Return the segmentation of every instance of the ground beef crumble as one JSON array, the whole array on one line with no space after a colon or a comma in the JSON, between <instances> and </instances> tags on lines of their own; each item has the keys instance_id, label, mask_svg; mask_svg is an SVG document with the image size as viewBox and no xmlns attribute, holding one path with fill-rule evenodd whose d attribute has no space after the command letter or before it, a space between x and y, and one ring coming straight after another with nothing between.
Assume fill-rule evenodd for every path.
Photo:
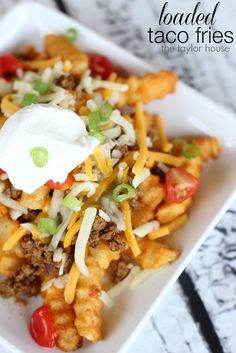
<instances>
[{"instance_id":1,"label":"ground beef crumble","mask_svg":"<svg viewBox=\"0 0 236 353\"><path fill-rule=\"evenodd\" d=\"M7 196L14 200L16 200L20 198L22 193L22 191L14 188L14 186L10 183L11 182L7 180L5 184L4 193Z\"/></svg>"},{"instance_id":2,"label":"ground beef crumble","mask_svg":"<svg viewBox=\"0 0 236 353\"><path fill-rule=\"evenodd\" d=\"M130 270L131 269L127 267L127 264L125 260L121 258L122 259L120 259L114 263L111 273L111 278L112 282L116 284L117 283L124 279L129 274Z\"/></svg>"},{"instance_id":3,"label":"ground beef crumble","mask_svg":"<svg viewBox=\"0 0 236 353\"><path fill-rule=\"evenodd\" d=\"M93 225L89 239L89 245L94 248L98 245L99 240L104 240L109 246L112 251L122 250L126 247L126 243L122 241L121 237L123 233L118 230L116 224L113 222L106 222L104 219L97 215L93 224Z\"/></svg>"},{"instance_id":4,"label":"ground beef crumble","mask_svg":"<svg viewBox=\"0 0 236 353\"><path fill-rule=\"evenodd\" d=\"M41 282L42 278L46 275L50 276L54 276L58 274L58 268L60 267L60 263L53 263L53 252L49 250L47 245L33 239L30 235L26 235L20 243L23 253L26 259L26 261L16 273L14 276L10 276L5 279L0 285L0 295L4 297L12 297L20 298L23 296L32 296L38 294L40 290Z\"/></svg>"},{"instance_id":5,"label":"ground beef crumble","mask_svg":"<svg viewBox=\"0 0 236 353\"><path fill-rule=\"evenodd\" d=\"M56 80L56 84L67 90L75 90L75 89L78 84L78 78L75 76L71 74L69 75L62 75Z\"/></svg>"},{"instance_id":6,"label":"ground beef crumble","mask_svg":"<svg viewBox=\"0 0 236 353\"><path fill-rule=\"evenodd\" d=\"M34 221L37 216L41 211L42 210L34 210L28 209L27 213L22 215L18 218L18 221L21 223L25 223Z\"/></svg>"}]
</instances>

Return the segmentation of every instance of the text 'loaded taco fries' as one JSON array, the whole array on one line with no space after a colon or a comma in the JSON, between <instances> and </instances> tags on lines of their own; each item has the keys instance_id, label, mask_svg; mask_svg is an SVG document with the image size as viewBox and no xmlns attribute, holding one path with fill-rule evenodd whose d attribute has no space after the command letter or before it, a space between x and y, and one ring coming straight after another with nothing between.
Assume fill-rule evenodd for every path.
<instances>
[{"instance_id":1,"label":"text 'loaded taco fries'","mask_svg":"<svg viewBox=\"0 0 236 353\"><path fill-rule=\"evenodd\" d=\"M179 251L166 245L159 240L187 222L187 213L199 184L199 179L204 162L218 157L220 149L216 138L206 137L168 141L161 116L152 116L143 110L143 105L153 100L162 98L174 91L177 79L176 73L170 72L149 73L142 77L128 76L103 56L85 54L74 45L76 30L70 29L65 36L46 35L44 39L44 51L40 54L31 46L27 47L24 54L17 55L5 54L0 57L0 91L1 97L0 164L1 168L0 195L0 273L5 277L0 285L0 294L4 297L15 297L21 304L26 296L42 295L45 304L33 313L30 324L31 335L38 344L45 347L57 346L64 351L71 351L81 347L83 338L94 343L102 339L102 305L112 306L116 296L126 289L137 285L156 269L173 261L179 256ZM126 106L133 107L133 113L121 113Z\"/></svg>"}]
</instances>

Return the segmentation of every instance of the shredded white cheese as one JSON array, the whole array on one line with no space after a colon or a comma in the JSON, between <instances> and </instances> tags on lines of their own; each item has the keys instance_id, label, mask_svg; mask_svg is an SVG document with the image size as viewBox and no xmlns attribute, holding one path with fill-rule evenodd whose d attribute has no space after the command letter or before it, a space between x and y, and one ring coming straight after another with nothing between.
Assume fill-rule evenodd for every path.
<instances>
[{"instance_id":1,"label":"shredded white cheese","mask_svg":"<svg viewBox=\"0 0 236 353\"><path fill-rule=\"evenodd\" d=\"M61 206L64 194L64 191L60 190L54 190L53 193L51 200L50 206L48 212L49 219L50 218L56 219L58 213Z\"/></svg>"},{"instance_id":2,"label":"shredded white cheese","mask_svg":"<svg viewBox=\"0 0 236 353\"><path fill-rule=\"evenodd\" d=\"M159 162L158 165L159 169L165 173L166 173L171 169L164 164L164 163Z\"/></svg>"},{"instance_id":3,"label":"shredded white cheese","mask_svg":"<svg viewBox=\"0 0 236 353\"><path fill-rule=\"evenodd\" d=\"M122 156L122 152L120 151L121 150L115 149L113 150L111 156L112 154L112 158L120 159Z\"/></svg>"},{"instance_id":4,"label":"shredded white cheese","mask_svg":"<svg viewBox=\"0 0 236 353\"><path fill-rule=\"evenodd\" d=\"M126 162L121 162L118 166L118 173L117 177L119 181L121 181L123 176L124 171L127 167L128 166Z\"/></svg>"},{"instance_id":5,"label":"shredded white cheese","mask_svg":"<svg viewBox=\"0 0 236 353\"><path fill-rule=\"evenodd\" d=\"M116 126L110 129L104 130L102 132L107 138L111 139L115 139L121 135L121 128L120 126Z\"/></svg>"},{"instance_id":6,"label":"shredded white cheese","mask_svg":"<svg viewBox=\"0 0 236 353\"><path fill-rule=\"evenodd\" d=\"M109 216L112 221L117 225L118 230L123 231L125 230L125 226L122 213L118 208L114 202L107 197L103 197L101 201L102 203L102 205L105 211Z\"/></svg>"},{"instance_id":7,"label":"shredded white cheese","mask_svg":"<svg viewBox=\"0 0 236 353\"><path fill-rule=\"evenodd\" d=\"M12 220L16 220L18 218L22 215L22 212L15 210L11 209L9 212L10 216Z\"/></svg>"},{"instance_id":8,"label":"shredded white cheese","mask_svg":"<svg viewBox=\"0 0 236 353\"><path fill-rule=\"evenodd\" d=\"M129 87L127 84L122 84L109 81L102 80L98 79L93 79L92 83L93 87L93 89L102 88L104 88L113 90L123 92L127 91Z\"/></svg>"},{"instance_id":9,"label":"shredded white cheese","mask_svg":"<svg viewBox=\"0 0 236 353\"><path fill-rule=\"evenodd\" d=\"M110 222L110 218L108 214L101 209L100 208L98 213L101 218L103 218L106 222Z\"/></svg>"},{"instance_id":10,"label":"shredded white cheese","mask_svg":"<svg viewBox=\"0 0 236 353\"><path fill-rule=\"evenodd\" d=\"M64 233L70 222L71 216L72 214L73 213L68 210L65 210L64 219L59 228L57 232L52 238L51 243L50 241L49 248L50 250L54 250L56 249L64 234Z\"/></svg>"},{"instance_id":11,"label":"shredded white cheese","mask_svg":"<svg viewBox=\"0 0 236 353\"><path fill-rule=\"evenodd\" d=\"M123 117L121 115L119 110L115 109L112 113L110 117L110 120L116 124L122 127L125 133L128 140L128 142L135 143L135 141L136 137L134 128L132 124Z\"/></svg>"},{"instance_id":12,"label":"shredded white cheese","mask_svg":"<svg viewBox=\"0 0 236 353\"><path fill-rule=\"evenodd\" d=\"M143 168L143 169L140 174L135 176L132 181L132 184L134 188L137 188L143 181L149 177L151 173L150 174L150 169L146 168Z\"/></svg>"},{"instance_id":13,"label":"shredded white cheese","mask_svg":"<svg viewBox=\"0 0 236 353\"><path fill-rule=\"evenodd\" d=\"M139 151L136 151L135 153L134 151L133 158L135 161L138 160L139 156Z\"/></svg>"},{"instance_id":14,"label":"shredded white cheese","mask_svg":"<svg viewBox=\"0 0 236 353\"><path fill-rule=\"evenodd\" d=\"M96 191L96 189L98 185L96 182L86 181L88 182L80 183L74 183L71 190L70 195L74 196L78 196L81 192L87 192L87 197L91 197Z\"/></svg>"},{"instance_id":15,"label":"shredded white cheese","mask_svg":"<svg viewBox=\"0 0 236 353\"><path fill-rule=\"evenodd\" d=\"M63 255L63 249L60 247L59 247L55 249L53 253L53 260L54 262L58 262L62 261Z\"/></svg>"},{"instance_id":16,"label":"shredded white cheese","mask_svg":"<svg viewBox=\"0 0 236 353\"><path fill-rule=\"evenodd\" d=\"M151 232L159 228L160 226L159 222L154 220L146 223L138 227L133 230L135 235L141 238L147 235Z\"/></svg>"},{"instance_id":17,"label":"shredded white cheese","mask_svg":"<svg viewBox=\"0 0 236 353\"><path fill-rule=\"evenodd\" d=\"M108 294L108 293L103 290L101 292L101 299L104 305L110 308L114 305L114 302Z\"/></svg>"},{"instance_id":18,"label":"shredded white cheese","mask_svg":"<svg viewBox=\"0 0 236 353\"><path fill-rule=\"evenodd\" d=\"M64 269L67 258L67 254L65 253L62 254L61 265L59 269L59 273L58 271L59 276L62 276L64 273Z\"/></svg>"},{"instance_id":19,"label":"shredded white cheese","mask_svg":"<svg viewBox=\"0 0 236 353\"><path fill-rule=\"evenodd\" d=\"M93 207L86 209L80 229L76 242L75 247L75 254L74 256L76 264L78 268L83 275L88 275L89 271L86 265L85 260L86 247L95 218L96 217L97 209Z\"/></svg>"},{"instance_id":20,"label":"shredded white cheese","mask_svg":"<svg viewBox=\"0 0 236 353\"><path fill-rule=\"evenodd\" d=\"M90 181L90 178L86 175L88 174L82 173L76 173L78 174L74 174L74 179L77 181Z\"/></svg>"},{"instance_id":21,"label":"shredded white cheese","mask_svg":"<svg viewBox=\"0 0 236 353\"><path fill-rule=\"evenodd\" d=\"M24 214L28 213L27 212L27 207L23 206L18 202L5 195L2 193L0 193L0 203L7 207L12 209L16 211L18 211Z\"/></svg>"}]
</instances>

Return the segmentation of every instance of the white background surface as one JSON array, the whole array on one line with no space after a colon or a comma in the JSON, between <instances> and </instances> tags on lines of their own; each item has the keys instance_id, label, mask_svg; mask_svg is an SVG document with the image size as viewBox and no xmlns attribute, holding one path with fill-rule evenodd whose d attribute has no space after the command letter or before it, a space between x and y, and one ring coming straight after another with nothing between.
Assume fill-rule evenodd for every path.
<instances>
[{"instance_id":1,"label":"white background surface","mask_svg":"<svg viewBox=\"0 0 236 353\"><path fill-rule=\"evenodd\" d=\"M63 0L68 10L73 17L131 51L161 68L168 68L175 69L182 79L189 84L220 103L236 111L235 87L236 83L236 45L232 44L230 53L224 54L215 53L211 54L203 52L199 53L182 54L177 53L165 55L161 52L160 47L148 43L146 31L150 27L156 28L160 9L164 1L156 0L143 1L139 0L124 1L116 0L111 1L103 0ZM199 251L187 269L194 281L197 289L208 311L224 349L224 353L232 353L236 352L236 233L236 205L234 205L231 212L227 213L218 226ZM204 340L198 326L190 312L185 297L177 283L162 303L128 353L163 353L201 353L210 352L207 344ZM232 0L223 0L217 18L216 29L234 31L236 36L236 2ZM169 3L172 11L191 11L196 1L183 1L171 0ZM0 0L0 16L17 1L11 0ZM206 13L211 11L215 1L205 1L201 3ZM46 0L39 2L55 7L54 1Z\"/></svg>"}]
</instances>

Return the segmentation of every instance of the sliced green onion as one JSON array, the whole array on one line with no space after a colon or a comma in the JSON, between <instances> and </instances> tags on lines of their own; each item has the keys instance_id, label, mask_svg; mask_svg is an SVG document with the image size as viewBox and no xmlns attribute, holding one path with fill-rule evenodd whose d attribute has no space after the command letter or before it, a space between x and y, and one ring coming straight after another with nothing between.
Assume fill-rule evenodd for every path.
<instances>
[{"instance_id":1,"label":"sliced green onion","mask_svg":"<svg viewBox=\"0 0 236 353\"><path fill-rule=\"evenodd\" d=\"M200 154L200 152L198 146L197 146L193 144L186 144L183 149L183 156L188 159L190 159L198 157Z\"/></svg>"},{"instance_id":2,"label":"sliced green onion","mask_svg":"<svg viewBox=\"0 0 236 353\"><path fill-rule=\"evenodd\" d=\"M88 134L98 139L100 143L104 143L106 140L106 136L104 134L97 132L99 133L92 133Z\"/></svg>"},{"instance_id":3,"label":"sliced green onion","mask_svg":"<svg viewBox=\"0 0 236 353\"><path fill-rule=\"evenodd\" d=\"M114 188L112 194L112 198L117 202L121 202L133 197L135 195L135 191L133 187L129 184L123 183ZM121 192L125 190L128 192L124 193L123 193Z\"/></svg>"},{"instance_id":4,"label":"sliced green onion","mask_svg":"<svg viewBox=\"0 0 236 353\"><path fill-rule=\"evenodd\" d=\"M46 218L41 218L38 220L37 227L38 229L41 233L46 234L56 234L57 232L58 227L57 223L54 219Z\"/></svg>"},{"instance_id":5,"label":"sliced green onion","mask_svg":"<svg viewBox=\"0 0 236 353\"><path fill-rule=\"evenodd\" d=\"M34 94L29 93L25 93L22 100L22 106L24 107L38 102L38 97Z\"/></svg>"},{"instance_id":6,"label":"sliced green onion","mask_svg":"<svg viewBox=\"0 0 236 353\"><path fill-rule=\"evenodd\" d=\"M40 168L45 166L48 162L48 150L46 148L42 147L36 147L31 150L30 155L35 165Z\"/></svg>"},{"instance_id":7,"label":"sliced green onion","mask_svg":"<svg viewBox=\"0 0 236 353\"><path fill-rule=\"evenodd\" d=\"M103 103L99 110L100 117L101 121L107 121L110 117L113 109L112 106L108 103Z\"/></svg>"},{"instance_id":8,"label":"sliced green onion","mask_svg":"<svg viewBox=\"0 0 236 353\"><path fill-rule=\"evenodd\" d=\"M34 86L33 89L37 91L41 94L44 94L48 92L49 90L49 84L45 83L41 81L37 81Z\"/></svg>"},{"instance_id":9,"label":"sliced green onion","mask_svg":"<svg viewBox=\"0 0 236 353\"><path fill-rule=\"evenodd\" d=\"M75 197L69 194L65 196L62 203L63 206L66 207L72 211L76 211L75 212L80 210L83 203L83 202L79 200Z\"/></svg>"},{"instance_id":10,"label":"sliced green onion","mask_svg":"<svg viewBox=\"0 0 236 353\"><path fill-rule=\"evenodd\" d=\"M92 112L90 112L89 115L89 123L88 125L90 133L94 134L99 132L100 130L100 117L98 112L96 111Z\"/></svg>"},{"instance_id":11,"label":"sliced green onion","mask_svg":"<svg viewBox=\"0 0 236 353\"><path fill-rule=\"evenodd\" d=\"M78 31L74 28L70 28L66 31L65 36L65 37L68 41L73 42L78 38Z\"/></svg>"}]
</instances>

